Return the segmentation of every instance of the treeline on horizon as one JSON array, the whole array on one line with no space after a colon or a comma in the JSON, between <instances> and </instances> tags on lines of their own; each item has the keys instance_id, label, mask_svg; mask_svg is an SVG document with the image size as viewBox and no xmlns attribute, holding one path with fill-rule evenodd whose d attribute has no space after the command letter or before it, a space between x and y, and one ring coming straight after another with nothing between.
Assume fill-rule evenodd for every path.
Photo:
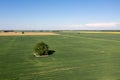
<instances>
[{"instance_id":1,"label":"treeline on horizon","mask_svg":"<svg viewBox=\"0 0 120 80\"><path fill-rule=\"evenodd\" d=\"M69 31L95 31L98 32L96 31L103 32L120 32L120 30L0 30L0 32L56 32Z\"/></svg>"}]
</instances>

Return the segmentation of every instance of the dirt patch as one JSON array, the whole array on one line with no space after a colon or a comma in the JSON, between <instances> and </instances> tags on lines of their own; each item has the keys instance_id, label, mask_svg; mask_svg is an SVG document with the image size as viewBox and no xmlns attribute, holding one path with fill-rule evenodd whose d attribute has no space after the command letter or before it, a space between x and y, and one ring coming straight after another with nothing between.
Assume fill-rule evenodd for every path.
<instances>
[{"instance_id":1,"label":"dirt patch","mask_svg":"<svg viewBox=\"0 0 120 80\"><path fill-rule=\"evenodd\" d=\"M23 32L25 33L19 32L0 32L0 36L22 36L29 35L27 36L32 35L61 35L56 33L50 32Z\"/></svg>"}]
</instances>

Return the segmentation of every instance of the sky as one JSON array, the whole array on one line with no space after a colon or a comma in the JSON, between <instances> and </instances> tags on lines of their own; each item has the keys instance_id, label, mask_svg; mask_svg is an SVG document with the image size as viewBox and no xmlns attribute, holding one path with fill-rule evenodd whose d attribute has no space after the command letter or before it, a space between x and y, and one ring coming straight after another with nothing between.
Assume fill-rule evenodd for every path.
<instances>
[{"instance_id":1,"label":"sky","mask_svg":"<svg viewBox=\"0 0 120 80\"><path fill-rule=\"evenodd\" d=\"M0 0L0 30L120 30L120 0Z\"/></svg>"}]
</instances>

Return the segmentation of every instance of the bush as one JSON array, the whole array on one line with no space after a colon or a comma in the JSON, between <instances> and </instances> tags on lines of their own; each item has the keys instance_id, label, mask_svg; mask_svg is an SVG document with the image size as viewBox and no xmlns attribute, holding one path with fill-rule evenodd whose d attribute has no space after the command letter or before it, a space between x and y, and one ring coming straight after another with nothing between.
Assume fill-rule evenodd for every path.
<instances>
[{"instance_id":1,"label":"bush","mask_svg":"<svg viewBox=\"0 0 120 80\"><path fill-rule=\"evenodd\" d=\"M21 33L24 34L24 32Z\"/></svg>"},{"instance_id":2,"label":"bush","mask_svg":"<svg viewBox=\"0 0 120 80\"><path fill-rule=\"evenodd\" d=\"M40 42L39 44L38 42L34 48L34 55L38 57L44 55L48 55L48 45L43 42Z\"/></svg>"}]
</instances>

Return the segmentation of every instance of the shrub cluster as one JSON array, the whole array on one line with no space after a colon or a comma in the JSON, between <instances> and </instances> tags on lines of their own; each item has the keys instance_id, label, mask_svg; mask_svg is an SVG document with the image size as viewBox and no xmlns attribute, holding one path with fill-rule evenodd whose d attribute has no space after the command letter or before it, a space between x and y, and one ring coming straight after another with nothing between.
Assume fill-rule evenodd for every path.
<instances>
[{"instance_id":1,"label":"shrub cluster","mask_svg":"<svg viewBox=\"0 0 120 80\"><path fill-rule=\"evenodd\" d=\"M35 55L40 56L44 55L48 55L48 47L49 49L48 45L43 42L40 42L39 44L38 42L34 48L34 51Z\"/></svg>"}]
</instances>

